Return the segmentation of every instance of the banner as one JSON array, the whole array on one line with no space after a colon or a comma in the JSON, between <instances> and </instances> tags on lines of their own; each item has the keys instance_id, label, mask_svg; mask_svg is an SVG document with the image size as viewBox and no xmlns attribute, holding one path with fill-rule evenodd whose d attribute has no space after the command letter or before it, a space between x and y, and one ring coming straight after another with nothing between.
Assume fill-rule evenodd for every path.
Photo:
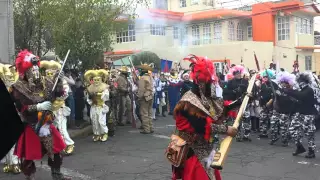
<instances>
[{"instance_id":1,"label":"banner","mask_svg":"<svg viewBox=\"0 0 320 180\"><path fill-rule=\"evenodd\" d=\"M161 72L170 72L172 65L172 61L168 60L161 59Z\"/></svg>"}]
</instances>

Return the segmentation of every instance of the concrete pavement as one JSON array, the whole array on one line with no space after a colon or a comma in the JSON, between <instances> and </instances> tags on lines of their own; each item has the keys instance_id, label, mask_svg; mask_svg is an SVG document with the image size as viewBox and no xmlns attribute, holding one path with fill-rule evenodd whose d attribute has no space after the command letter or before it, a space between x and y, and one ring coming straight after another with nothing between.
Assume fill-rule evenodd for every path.
<instances>
[{"instance_id":1,"label":"concrete pavement","mask_svg":"<svg viewBox=\"0 0 320 180\"><path fill-rule=\"evenodd\" d=\"M169 137L175 128L172 116L166 118L160 118L155 123L155 134L151 135L141 135L137 129L133 129L129 126L119 127L116 132L116 136L110 139L105 143L93 143L90 137L75 139L76 145L76 150L74 155L65 158L62 170L64 174L71 176L76 180L170 180L171 174L171 167L164 157L164 150L169 141ZM320 180L320 154L317 150L317 158L312 160L306 159L303 157L292 157L291 153L294 149L292 144L288 147L283 147L279 145L272 146L268 145L268 141L263 139L261 140L254 135L252 142L234 142L223 171L223 180ZM37 180L50 180L50 170L44 159L43 164L37 162L38 169L37 176ZM0 180L19 180L23 179L23 175L7 175L0 172ZM320 134L318 134L317 143L320 148Z\"/></svg>"}]
</instances>

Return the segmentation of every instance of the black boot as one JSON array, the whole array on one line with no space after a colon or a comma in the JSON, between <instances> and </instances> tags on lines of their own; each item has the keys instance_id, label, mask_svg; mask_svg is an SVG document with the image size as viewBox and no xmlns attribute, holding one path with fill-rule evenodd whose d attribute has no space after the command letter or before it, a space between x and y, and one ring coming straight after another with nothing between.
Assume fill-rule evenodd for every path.
<instances>
[{"instance_id":1,"label":"black boot","mask_svg":"<svg viewBox=\"0 0 320 180\"><path fill-rule=\"evenodd\" d=\"M315 158L315 154L314 150L311 149L313 148L309 148L308 150L308 154L304 157L307 158Z\"/></svg>"},{"instance_id":2,"label":"black boot","mask_svg":"<svg viewBox=\"0 0 320 180\"><path fill-rule=\"evenodd\" d=\"M282 141L282 145L283 147L287 147L288 146L288 142L289 141L286 140Z\"/></svg>"},{"instance_id":3,"label":"black boot","mask_svg":"<svg viewBox=\"0 0 320 180\"><path fill-rule=\"evenodd\" d=\"M272 145L273 145L280 139L278 138L274 138L276 139L272 139L269 144Z\"/></svg>"},{"instance_id":4,"label":"black boot","mask_svg":"<svg viewBox=\"0 0 320 180\"><path fill-rule=\"evenodd\" d=\"M291 155L296 156L305 152L306 152L306 150L301 143L298 143L296 146L296 151Z\"/></svg>"},{"instance_id":5,"label":"black boot","mask_svg":"<svg viewBox=\"0 0 320 180\"><path fill-rule=\"evenodd\" d=\"M71 180L71 178L68 178L63 175L60 170L60 168L51 168L52 178L54 180Z\"/></svg>"}]
</instances>

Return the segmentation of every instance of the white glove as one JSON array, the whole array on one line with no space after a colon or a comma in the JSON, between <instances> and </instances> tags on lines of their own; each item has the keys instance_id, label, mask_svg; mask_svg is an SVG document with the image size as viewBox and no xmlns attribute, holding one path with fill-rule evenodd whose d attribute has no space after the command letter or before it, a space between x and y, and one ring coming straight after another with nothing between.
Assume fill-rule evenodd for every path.
<instances>
[{"instance_id":1,"label":"white glove","mask_svg":"<svg viewBox=\"0 0 320 180\"><path fill-rule=\"evenodd\" d=\"M49 101L44 101L46 102L38 103L36 106L38 111L52 110L51 109L52 103Z\"/></svg>"},{"instance_id":2,"label":"white glove","mask_svg":"<svg viewBox=\"0 0 320 180\"><path fill-rule=\"evenodd\" d=\"M62 79L64 76L64 72L62 71L58 76L59 79Z\"/></svg>"}]
</instances>

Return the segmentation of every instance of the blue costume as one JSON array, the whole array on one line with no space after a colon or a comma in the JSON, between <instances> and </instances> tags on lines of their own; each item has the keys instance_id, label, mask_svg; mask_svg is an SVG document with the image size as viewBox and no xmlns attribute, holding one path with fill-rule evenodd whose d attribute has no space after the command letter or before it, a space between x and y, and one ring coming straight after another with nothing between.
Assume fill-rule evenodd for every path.
<instances>
[{"instance_id":1,"label":"blue costume","mask_svg":"<svg viewBox=\"0 0 320 180\"><path fill-rule=\"evenodd\" d=\"M172 114L175 107L177 103L180 99L180 89L182 85L182 82L181 82L179 77L175 76L170 76L168 79L169 87L168 85L168 90L169 106L170 110L169 114Z\"/></svg>"}]
</instances>

